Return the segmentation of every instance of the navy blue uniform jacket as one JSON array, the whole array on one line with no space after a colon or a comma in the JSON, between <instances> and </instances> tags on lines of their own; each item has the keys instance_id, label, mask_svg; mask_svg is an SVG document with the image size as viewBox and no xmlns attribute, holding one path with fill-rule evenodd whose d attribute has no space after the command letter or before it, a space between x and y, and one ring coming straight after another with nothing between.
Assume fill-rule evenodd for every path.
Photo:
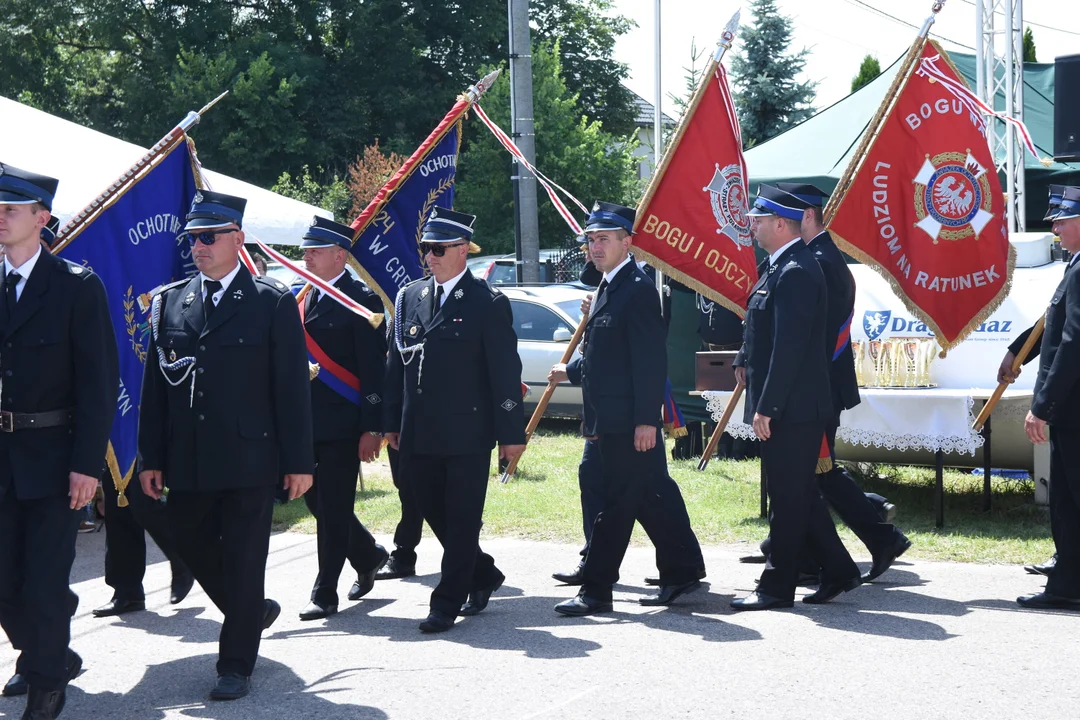
<instances>
[{"instance_id":1,"label":"navy blue uniform jacket","mask_svg":"<svg viewBox=\"0 0 1080 720\"><path fill-rule=\"evenodd\" d=\"M521 366L509 299L466 271L436 313L434 309L434 280L429 278L413 282L400 291L401 316L393 319L401 325L401 339L406 348L424 344L423 357L417 351L406 365L391 334L385 385L385 431L400 433L400 451L426 455L456 455L489 453L495 444L516 445L525 443L525 427L521 383Z\"/></svg>"},{"instance_id":2,"label":"navy blue uniform jacket","mask_svg":"<svg viewBox=\"0 0 1080 720\"><path fill-rule=\"evenodd\" d=\"M752 423L755 412L785 423L824 421L834 417L827 356L825 349L825 328L827 309L827 291L823 273L811 250L800 240L788 248L770 268L765 261L759 271L759 280L751 290L745 322L744 342L734 365L746 367L747 384L743 422Z\"/></svg>"},{"instance_id":3,"label":"navy blue uniform jacket","mask_svg":"<svg viewBox=\"0 0 1080 720\"><path fill-rule=\"evenodd\" d=\"M583 431L586 436L611 433L632 433L637 425L660 426L667 370L666 331L656 286L631 258L610 283L601 297L593 299L595 305L585 332L583 354L568 365L567 372L571 383L582 386L584 408Z\"/></svg>"}]
</instances>

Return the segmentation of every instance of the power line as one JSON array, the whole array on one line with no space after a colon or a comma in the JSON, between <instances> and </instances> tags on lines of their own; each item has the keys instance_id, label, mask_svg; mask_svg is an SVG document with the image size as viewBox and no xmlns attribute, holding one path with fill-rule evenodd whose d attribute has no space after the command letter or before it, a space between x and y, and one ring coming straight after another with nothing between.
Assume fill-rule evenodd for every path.
<instances>
[{"instance_id":1,"label":"power line","mask_svg":"<svg viewBox=\"0 0 1080 720\"><path fill-rule=\"evenodd\" d=\"M1051 26L1032 21L1024 20L1023 24L1076 36L1080 36L1080 32L1065 29ZM971 6L975 7L976 3L971 0L961 0ZM1004 13L1002 12L996 14L1004 15Z\"/></svg>"},{"instance_id":2,"label":"power line","mask_svg":"<svg viewBox=\"0 0 1080 720\"><path fill-rule=\"evenodd\" d=\"M850 4L872 12L886 18L916 30L921 30L921 26L916 25L895 16L889 14L860 0L844 0ZM956 41L936 33L929 33L933 36L968 50L975 52L976 48Z\"/></svg>"}]
</instances>

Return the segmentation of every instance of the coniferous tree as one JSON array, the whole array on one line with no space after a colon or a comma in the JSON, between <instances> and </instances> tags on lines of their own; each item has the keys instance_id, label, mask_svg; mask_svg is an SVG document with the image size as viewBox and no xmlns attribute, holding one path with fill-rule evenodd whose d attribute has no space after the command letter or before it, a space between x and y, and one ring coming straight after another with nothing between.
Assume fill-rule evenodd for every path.
<instances>
[{"instance_id":1,"label":"coniferous tree","mask_svg":"<svg viewBox=\"0 0 1080 720\"><path fill-rule=\"evenodd\" d=\"M791 19L780 14L776 0L754 0L750 3L755 22L740 29L742 46L732 62L732 77L736 89L735 100L746 147L762 142L811 116L816 83L808 81L800 82L795 79L804 70L808 49L789 53L792 31Z\"/></svg>"},{"instance_id":2,"label":"coniferous tree","mask_svg":"<svg viewBox=\"0 0 1080 720\"><path fill-rule=\"evenodd\" d=\"M853 79L851 85L851 91L855 92L866 85L882 73L879 62L875 56L867 54L864 58L860 66L858 74Z\"/></svg>"}]
</instances>

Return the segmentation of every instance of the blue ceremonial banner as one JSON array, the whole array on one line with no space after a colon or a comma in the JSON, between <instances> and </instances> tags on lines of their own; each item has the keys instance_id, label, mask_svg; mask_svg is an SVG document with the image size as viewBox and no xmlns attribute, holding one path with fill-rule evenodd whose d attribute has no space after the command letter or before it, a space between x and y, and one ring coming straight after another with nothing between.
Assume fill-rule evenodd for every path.
<instances>
[{"instance_id":1,"label":"blue ceremonial banner","mask_svg":"<svg viewBox=\"0 0 1080 720\"><path fill-rule=\"evenodd\" d=\"M148 358L150 291L160 285L187 277L196 271L188 244L177 240L196 189L192 158L187 142L182 141L67 243L63 238L54 252L67 260L88 267L100 276L107 291L109 310L117 337L120 374L118 409L110 437L108 466L118 487L130 480L133 473L137 449L138 412L144 364Z\"/></svg>"},{"instance_id":2,"label":"blue ceremonial banner","mask_svg":"<svg viewBox=\"0 0 1080 720\"><path fill-rule=\"evenodd\" d=\"M466 101L461 99L427 139L398 171L352 224L359 234L352 247L352 254L358 262L365 282L380 295L388 308L392 308L398 290L411 281L423 278L426 274L419 248L422 226L434 207L452 209L457 161L461 135L461 116L469 106Z\"/></svg>"}]
</instances>

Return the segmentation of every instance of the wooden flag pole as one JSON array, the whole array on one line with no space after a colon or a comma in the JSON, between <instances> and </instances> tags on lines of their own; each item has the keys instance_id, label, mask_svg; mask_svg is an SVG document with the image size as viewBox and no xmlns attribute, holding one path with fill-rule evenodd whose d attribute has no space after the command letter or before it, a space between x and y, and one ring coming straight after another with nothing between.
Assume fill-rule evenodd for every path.
<instances>
[{"instance_id":1,"label":"wooden flag pole","mask_svg":"<svg viewBox=\"0 0 1080 720\"><path fill-rule=\"evenodd\" d=\"M1045 315L1043 315L1032 329L1012 363L1011 369L1014 376L1017 372L1043 334L1045 323ZM972 429L977 432L981 431L1004 392L1011 383L1005 380L1004 382L999 383L993 394L985 404L973 424Z\"/></svg>"},{"instance_id":2,"label":"wooden flag pole","mask_svg":"<svg viewBox=\"0 0 1080 720\"><path fill-rule=\"evenodd\" d=\"M711 458L717 447L720 438L725 430L736 407L743 393L745 386L742 384L738 384L732 394L714 431L712 434L699 462L698 471L704 471L707 467Z\"/></svg>"},{"instance_id":3,"label":"wooden flag pole","mask_svg":"<svg viewBox=\"0 0 1080 720\"><path fill-rule=\"evenodd\" d=\"M526 429L526 447L543 415L558 384L554 381L550 381L535 409ZM565 364L569 362L581 341L584 331L589 320L588 313L582 318L561 359L561 363ZM509 464L501 477L501 483L507 483L514 473L521 456L520 455Z\"/></svg>"}]
</instances>

